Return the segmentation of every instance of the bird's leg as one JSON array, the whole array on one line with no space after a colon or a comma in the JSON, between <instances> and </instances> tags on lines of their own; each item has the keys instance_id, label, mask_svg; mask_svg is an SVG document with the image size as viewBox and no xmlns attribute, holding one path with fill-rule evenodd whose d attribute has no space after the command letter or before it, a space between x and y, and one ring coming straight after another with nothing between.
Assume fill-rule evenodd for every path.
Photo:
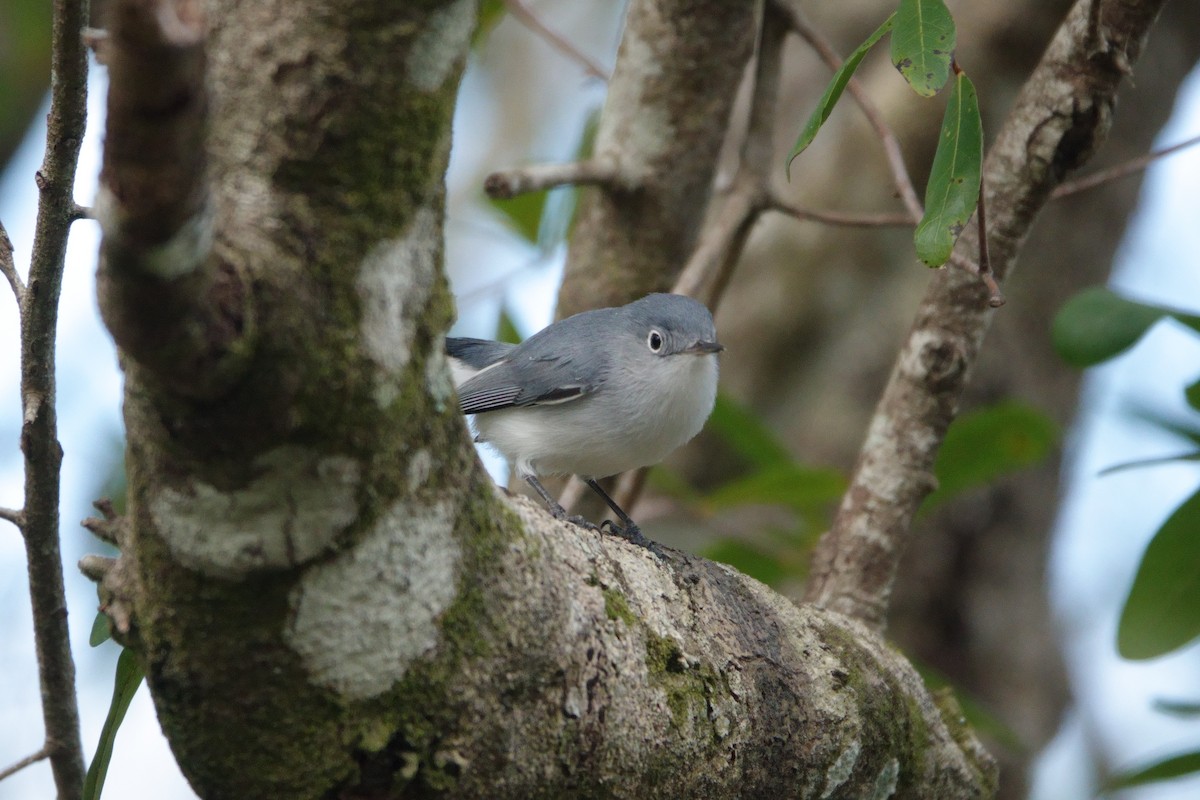
<instances>
[{"instance_id":1,"label":"bird's leg","mask_svg":"<svg viewBox=\"0 0 1200 800\"><path fill-rule=\"evenodd\" d=\"M541 484L533 474L522 476L539 495L547 505L552 516L556 519L570 522L590 530L599 530L598 526L579 515L569 515L565 509L559 504Z\"/></svg>"},{"instance_id":2,"label":"bird's leg","mask_svg":"<svg viewBox=\"0 0 1200 800\"><path fill-rule=\"evenodd\" d=\"M594 479L585 479L585 483L604 500L621 522L621 527L609 522L601 526L602 530L612 529L614 533L636 545L646 548L660 558L666 558L658 544L644 536L637 525L629 516L603 489Z\"/></svg>"}]
</instances>

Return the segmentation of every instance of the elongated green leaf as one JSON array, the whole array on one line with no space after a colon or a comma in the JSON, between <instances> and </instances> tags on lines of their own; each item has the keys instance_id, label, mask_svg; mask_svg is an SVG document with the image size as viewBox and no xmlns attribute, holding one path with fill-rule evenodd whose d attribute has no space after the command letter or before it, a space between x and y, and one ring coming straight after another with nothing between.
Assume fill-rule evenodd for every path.
<instances>
[{"instance_id":1,"label":"elongated green leaf","mask_svg":"<svg viewBox=\"0 0 1200 800\"><path fill-rule=\"evenodd\" d=\"M1154 709L1163 713L1181 717L1200 717L1200 701L1191 701L1173 700L1161 698L1157 698L1153 702Z\"/></svg>"},{"instance_id":2,"label":"elongated green leaf","mask_svg":"<svg viewBox=\"0 0 1200 800\"><path fill-rule=\"evenodd\" d=\"M534 244L538 243L539 231L549 195L548 189L540 191L525 193L509 199L489 199L491 205L501 213L510 227L525 240Z\"/></svg>"},{"instance_id":3,"label":"elongated green leaf","mask_svg":"<svg viewBox=\"0 0 1200 800\"><path fill-rule=\"evenodd\" d=\"M1133 660L1154 658L1186 645L1200 634L1200 492L1196 492L1170 515L1148 545L1125 603L1118 627L1117 644L1120 655Z\"/></svg>"},{"instance_id":4,"label":"elongated green leaf","mask_svg":"<svg viewBox=\"0 0 1200 800\"><path fill-rule=\"evenodd\" d=\"M479 6L477 24L471 43L471 48L476 51L482 47L488 36L504 16L507 10L503 0L482 0Z\"/></svg>"},{"instance_id":5,"label":"elongated green leaf","mask_svg":"<svg viewBox=\"0 0 1200 800\"><path fill-rule=\"evenodd\" d=\"M741 456L756 466L790 462L791 457L787 450L779 443L774 434L759 417L723 394L718 394L714 410L707 424L708 430L719 435Z\"/></svg>"},{"instance_id":6,"label":"elongated green leaf","mask_svg":"<svg viewBox=\"0 0 1200 800\"><path fill-rule=\"evenodd\" d=\"M788 576L779 559L754 544L734 539L722 539L705 549L704 556L708 559L730 565L739 571L768 585L775 586Z\"/></svg>"},{"instance_id":7,"label":"elongated green leaf","mask_svg":"<svg viewBox=\"0 0 1200 800\"><path fill-rule=\"evenodd\" d=\"M1048 457L1059 439L1058 426L1045 414L1033 407L1015 402L1003 402L990 407L979 409L962 415L949 427L934 466L939 488L926 498L922 511L927 511L968 489L988 484L1000 476L1033 466Z\"/></svg>"},{"instance_id":8,"label":"elongated green leaf","mask_svg":"<svg viewBox=\"0 0 1200 800\"><path fill-rule=\"evenodd\" d=\"M929 97L936 94L948 80L956 41L955 25L952 17L942 0L900 0L891 39L891 59L893 64L918 95Z\"/></svg>"},{"instance_id":9,"label":"elongated green leaf","mask_svg":"<svg viewBox=\"0 0 1200 800\"><path fill-rule=\"evenodd\" d=\"M1189 384L1185 389L1185 398L1188 403L1193 409L1200 410L1200 380Z\"/></svg>"},{"instance_id":10,"label":"elongated green leaf","mask_svg":"<svg viewBox=\"0 0 1200 800\"><path fill-rule=\"evenodd\" d=\"M1149 328L1166 315L1166 310L1124 299L1105 287L1091 287L1072 297L1055 316L1051 333L1054 346L1062 360L1076 367L1088 367L1112 358L1133 346Z\"/></svg>"},{"instance_id":11,"label":"elongated green leaf","mask_svg":"<svg viewBox=\"0 0 1200 800\"><path fill-rule=\"evenodd\" d=\"M949 259L954 245L977 205L981 182L983 143L982 126L975 89L965 73L959 73L956 77L943 120L938 146L925 192L925 214L914 234L917 255L928 267L939 267Z\"/></svg>"},{"instance_id":12,"label":"elongated green leaf","mask_svg":"<svg viewBox=\"0 0 1200 800\"><path fill-rule=\"evenodd\" d=\"M1200 452L1190 452L1182 454L1124 462L1107 467L1098 472L1096 476L1105 476L1132 469L1164 465L1189 461L1200 461Z\"/></svg>"},{"instance_id":13,"label":"elongated green leaf","mask_svg":"<svg viewBox=\"0 0 1200 800\"><path fill-rule=\"evenodd\" d=\"M96 647L111 638L111 624L108 616L102 612L98 612L94 620L92 628L89 637L89 646Z\"/></svg>"},{"instance_id":14,"label":"elongated green leaf","mask_svg":"<svg viewBox=\"0 0 1200 800\"><path fill-rule=\"evenodd\" d=\"M1147 766L1118 774L1106 782L1104 789L1107 792L1200 773L1200 750L1173 756Z\"/></svg>"},{"instance_id":15,"label":"elongated green leaf","mask_svg":"<svg viewBox=\"0 0 1200 800\"><path fill-rule=\"evenodd\" d=\"M877 29L846 59L833 76L817 106L807 121L785 163L785 171L790 180L790 165L794 159L810 145L820 128L828 118L830 114L854 73L867 53L892 27L896 14L894 13Z\"/></svg>"},{"instance_id":16,"label":"elongated green leaf","mask_svg":"<svg viewBox=\"0 0 1200 800\"><path fill-rule=\"evenodd\" d=\"M127 649L123 649L117 661L113 695L109 711L102 730L100 740L86 776L82 796L83 800L99 800L112 754L116 733L122 722L132 699L144 678L144 674L133 653Z\"/></svg>"},{"instance_id":17,"label":"elongated green leaf","mask_svg":"<svg viewBox=\"0 0 1200 800\"><path fill-rule=\"evenodd\" d=\"M957 702L963 716L974 730L987 734L1015 752L1027 752L1028 744L1022 740L1021 736L998 715L989 709L983 702L966 690L953 684L947 676L929 665L920 661L913 656L908 657L930 691L935 694L948 691Z\"/></svg>"},{"instance_id":18,"label":"elongated green leaf","mask_svg":"<svg viewBox=\"0 0 1200 800\"><path fill-rule=\"evenodd\" d=\"M846 487L846 477L836 470L828 468L814 468L788 462L770 464L748 476L720 486L704 498L710 507L719 509L748 504L766 504L786 506L802 514L818 513L832 505L840 498Z\"/></svg>"}]
</instances>

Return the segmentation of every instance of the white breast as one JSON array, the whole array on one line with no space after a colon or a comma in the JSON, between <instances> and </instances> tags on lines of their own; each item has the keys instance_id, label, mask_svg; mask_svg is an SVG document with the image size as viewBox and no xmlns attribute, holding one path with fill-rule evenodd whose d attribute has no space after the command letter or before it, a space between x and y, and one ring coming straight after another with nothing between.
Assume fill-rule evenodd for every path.
<instances>
[{"instance_id":1,"label":"white breast","mask_svg":"<svg viewBox=\"0 0 1200 800\"><path fill-rule=\"evenodd\" d=\"M598 393L565 403L502 410L476 415L475 423L481 438L501 452L521 475L572 474L598 478L657 463L699 433L714 407L718 376L717 356L682 354L664 357L650 380L639 380L633 372L616 370Z\"/></svg>"}]
</instances>

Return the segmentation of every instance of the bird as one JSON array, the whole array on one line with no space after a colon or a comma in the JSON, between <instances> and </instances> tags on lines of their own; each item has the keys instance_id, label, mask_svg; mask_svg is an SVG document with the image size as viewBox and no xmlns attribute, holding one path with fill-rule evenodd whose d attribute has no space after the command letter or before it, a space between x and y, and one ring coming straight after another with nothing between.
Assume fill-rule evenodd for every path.
<instances>
[{"instance_id":1,"label":"bird","mask_svg":"<svg viewBox=\"0 0 1200 800\"><path fill-rule=\"evenodd\" d=\"M553 516L594 530L598 527L580 516L570 516L539 482L541 475L577 475L606 502L621 523L600 527L662 556L661 552L597 482L601 478L657 463L698 434L714 408L718 381L718 355L725 349L718 341L712 314L702 303L681 294L654 293L623 306L585 311L553 323L518 345L474 338L447 337L446 350L462 413L473 416L476 439L499 452L544 501Z\"/></svg>"}]
</instances>

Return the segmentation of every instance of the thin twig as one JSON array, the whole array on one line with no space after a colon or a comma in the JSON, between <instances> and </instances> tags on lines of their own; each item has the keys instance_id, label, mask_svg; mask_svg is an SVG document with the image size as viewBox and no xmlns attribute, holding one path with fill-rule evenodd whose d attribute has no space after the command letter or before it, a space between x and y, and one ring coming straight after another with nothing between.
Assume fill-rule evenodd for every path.
<instances>
[{"instance_id":1,"label":"thin twig","mask_svg":"<svg viewBox=\"0 0 1200 800\"><path fill-rule=\"evenodd\" d=\"M1159 159L1200 144L1200 134L1181 142L1149 153L1087 176L1060 185L1051 194L1051 199L1057 199L1092 189L1143 170Z\"/></svg>"},{"instance_id":2,"label":"thin twig","mask_svg":"<svg viewBox=\"0 0 1200 800\"><path fill-rule=\"evenodd\" d=\"M68 631L59 527L60 486L62 451L58 438L55 405L55 335L68 236L75 207L73 187L86 120L87 51L80 33L88 22L88 0L57 0L53 3L51 97L44 162L35 177L40 193L27 290L21 294L21 390L23 421L20 440L24 461L24 533L47 751L59 798L78 798L82 792L84 772L74 666Z\"/></svg>"},{"instance_id":3,"label":"thin twig","mask_svg":"<svg viewBox=\"0 0 1200 800\"><path fill-rule=\"evenodd\" d=\"M740 151L737 171L718 211L705 224L705 232L676 282L673 292L698 298L711 308L715 308L734 267L749 232L769 203L770 193L769 169L774 157L773 133L785 29L777 18L773 8L767 8L761 29L747 129Z\"/></svg>"},{"instance_id":4,"label":"thin twig","mask_svg":"<svg viewBox=\"0 0 1200 800\"><path fill-rule=\"evenodd\" d=\"M991 265L987 232L986 217L985 184L981 177L977 213L977 220L979 244L979 255L978 274L989 291L989 306L996 308L1003 306L1006 300L995 278Z\"/></svg>"},{"instance_id":5,"label":"thin twig","mask_svg":"<svg viewBox=\"0 0 1200 800\"><path fill-rule=\"evenodd\" d=\"M540 36L555 49L579 65L591 76L607 82L610 76L603 68L579 50L563 36L548 27L520 0L505 0L505 5L511 14L529 29Z\"/></svg>"},{"instance_id":6,"label":"thin twig","mask_svg":"<svg viewBox=\"0 0 1200 800\"><path fill-rule=\"evenodd\" d=\"M2 222L0 222L0 270L10 285L20 310L22 304L25 287L19 275L16 270L13 255L13 245Z\"/></svg>"},{"instance_id":7,"label":"thin twig","mask_svg":"<svg viewBox=\"0 0 1200 800\"><path fill-rule=\"evenodd\" d=\"M924 211L904 162L898 139L856 78L850 78L847 89L875 132L883 147L896 189L909 212L913 225L923 217ZM826 65L835 72L844 61L825 38L806 21L799 0L774 0L774 4L786 15L789 24L794 32L810 45Z\"/></svg>"},{"instance_id":8,"label":"thin twig","mask_svg":"<svg viewBox=\"0 0 1200 800\"><path fill-rule=\"evenodd\" d=\"M46 759L50 755L48 747L44 746L41 749L12 764L0 771L0 782L27 767Z\"/></svg>"},{"instance_id":9,"label":"thin twig","mask_svg":"<svg viewBox=\"0 0 1200 800\"><path fill-rule=\"evenodd\" d=\"M775 196L770 198L767 208L802 220L816 222L831 226L850 227L912 227L914 223L907 213L862 213L831 211L826 210L818 211L797 206L779 197Z\"/></svg>"},{"instance_id":10,"label":"thin twig","mask_svg":"<svg viewBox=\"0 0 1200 800\"><path fill-rule=\"evenodd\" d=\"M588 160L561 164L542 164L519 167L492 173L485 179L484 188L487 195L493 199L509 199L521 194L539 191L565 185L605 185L614 183L618 177L615 165L606 161Z\"/></svg>"}]
</instances>

